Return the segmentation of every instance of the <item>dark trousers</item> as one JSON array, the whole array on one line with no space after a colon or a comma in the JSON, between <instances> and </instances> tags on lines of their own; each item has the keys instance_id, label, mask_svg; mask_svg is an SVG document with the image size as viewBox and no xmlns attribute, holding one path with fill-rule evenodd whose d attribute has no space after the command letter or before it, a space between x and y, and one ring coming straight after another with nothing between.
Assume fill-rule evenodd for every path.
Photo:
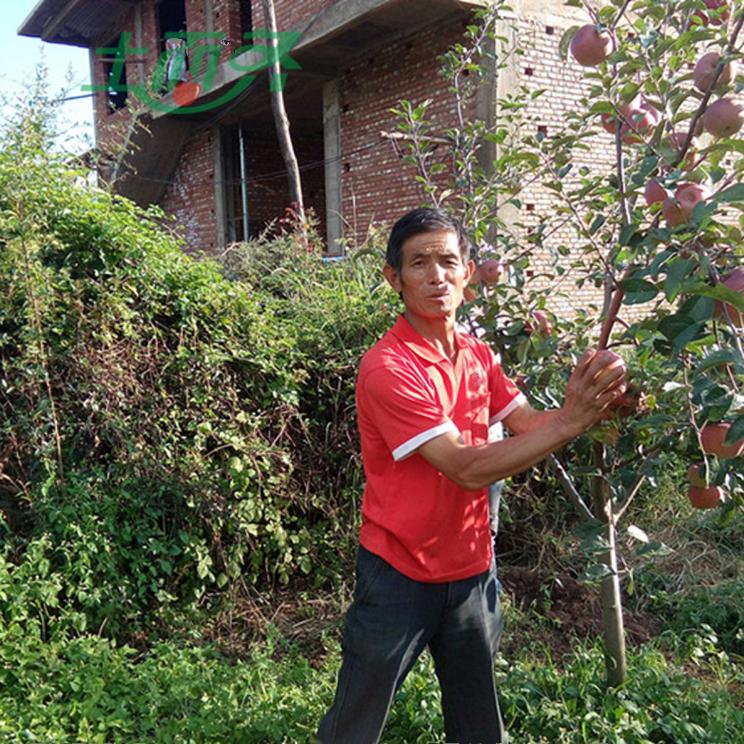
<instances>
[{"instance_id":1,"label":"dark trousers","mask_svg":"<svg viewBox=\"0 0 744 744\"><path fill-rule=\"evenodd\" d=\"M425 647L429 647L441 689L446 741L459 744L493 744L506 741L493 674L493 662L502 628L498 581L494 569L468 579L446 583L425 583L410 580L379 557L360 546L357 568L357 581L352 604L347 614L342 641L343 658L333 705L320 724L318 738L322 744L374 744L379 741L395 693Z\"/></svg>"}]
</instances>

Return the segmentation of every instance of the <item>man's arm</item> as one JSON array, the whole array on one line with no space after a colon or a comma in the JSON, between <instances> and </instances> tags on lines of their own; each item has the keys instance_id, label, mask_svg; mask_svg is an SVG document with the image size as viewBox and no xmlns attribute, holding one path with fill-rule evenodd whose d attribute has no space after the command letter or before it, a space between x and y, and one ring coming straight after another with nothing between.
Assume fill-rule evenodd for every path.
<instances>
[{"instance_id":1,"label":"man's arm","mask_svg":"<svg viewBox=\"0 0 744 744\"><path fill-rule=\"evenodd\" d=\"M560 421L562 416L562 409L536 410L526 401L508 415L504 421L510 431L517 435L524 434L539 428L548 427L556 425L560 425Z\"/></svg>"},{"instance_id":2,"label":"man's arm","mask_svg":"<svg viewBox=\"0 0 744 744\"><path fill-rule=\"evenodd\" d=\"M422 445L417 452L447 477L466 490L477 490L499 480L524 471L584 432L600 419L603 409L613 400L624 392L625 367L610 360L603 354L592 351L583 356L573 373L567 386L564 405L559 409L543 412L536 411L527 404L522 405L506 417L505 424L517 434L505 440L477 446L467 446L457 434L448 432Z\"/></svg>"}]
</instances>

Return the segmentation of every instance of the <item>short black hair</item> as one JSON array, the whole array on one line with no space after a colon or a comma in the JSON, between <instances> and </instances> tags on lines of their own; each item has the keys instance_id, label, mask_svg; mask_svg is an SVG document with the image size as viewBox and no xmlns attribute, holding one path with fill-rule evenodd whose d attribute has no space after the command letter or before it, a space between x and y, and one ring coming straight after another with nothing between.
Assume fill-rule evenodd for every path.
<instances>
[{"instance_id":1,"label":"short black hair","mask_svg":"<svg viewBox=\"0 0 744 744\"><path fill-rule=\"evenodd\" d=\"M410 238L421 233L447 230L455 233L457 237L463 264L467 265L470 258L470 242L460 220L450 215L443 210L434 208L417 208L407 213L396 222L391 231L387 246L386 257L386 263L399 272L402 266L402 246Z\"/></svg>"}]
</instances>

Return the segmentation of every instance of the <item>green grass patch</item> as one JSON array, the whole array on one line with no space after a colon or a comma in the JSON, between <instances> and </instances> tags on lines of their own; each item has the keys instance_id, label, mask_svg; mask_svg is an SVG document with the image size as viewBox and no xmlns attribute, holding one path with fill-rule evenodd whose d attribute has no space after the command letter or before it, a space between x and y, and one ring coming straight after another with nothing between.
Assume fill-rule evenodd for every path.
<instances>
[{"instance_id":1,"label":"green grass patch","mask_svg":"<svg viewBox=\"0 0 744 744\"><path fill-rule=\"evenodd\" d=\"M132 649L92 635L59 643L16 637L11 630L4 633L1 649L0 735L4 741L83 742L222 742L273 744L309 742L319 720L331 702L339 660L338 643L328 641L329 652L320 665L312 662L296 648L270 636L244 659L232 663L211 648L161 643L142 656ZM736 708L736 696L744 677L705 637L697 646L656 644L631 652L629 682L621 688L607 691L603 686L604 662L598 646L579 646L558 665L547 656L500 661L497 671L505 719L516 744L548 743L637 744L660 742L720 744L744 740L744 711ZM433 744L443 741L438 689L431 662L425 657L408 679L395 702L383 741L387 744Z\"/></svg>"}]
</instances>

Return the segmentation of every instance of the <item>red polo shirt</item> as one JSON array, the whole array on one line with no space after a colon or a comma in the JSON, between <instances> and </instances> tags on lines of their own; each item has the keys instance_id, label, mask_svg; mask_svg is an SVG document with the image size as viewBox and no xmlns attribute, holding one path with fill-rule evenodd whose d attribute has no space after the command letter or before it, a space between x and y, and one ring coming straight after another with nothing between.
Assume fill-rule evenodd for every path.
<instances>
[{"instance_id":1,"label":"red polo shirt","mask_svg":"<svg viewBox=\"0 0 744 744\"><path fill-rule=\"evenodd\" d=\"M454 366L435 346L418 334L402 314L392 329L363 356L356 391L357 412L366 482L362 507L361 544L414 581L443 582L466 578L488 570L492 555L487 488L466 492L429 464L416 450L423 444L447 431L459 432L467 445L487 443L489 425L503 419L525 399L513 382L506 377L489 346L470 335L455 333L457 356Z\"/></svg>"}]
</instances>

